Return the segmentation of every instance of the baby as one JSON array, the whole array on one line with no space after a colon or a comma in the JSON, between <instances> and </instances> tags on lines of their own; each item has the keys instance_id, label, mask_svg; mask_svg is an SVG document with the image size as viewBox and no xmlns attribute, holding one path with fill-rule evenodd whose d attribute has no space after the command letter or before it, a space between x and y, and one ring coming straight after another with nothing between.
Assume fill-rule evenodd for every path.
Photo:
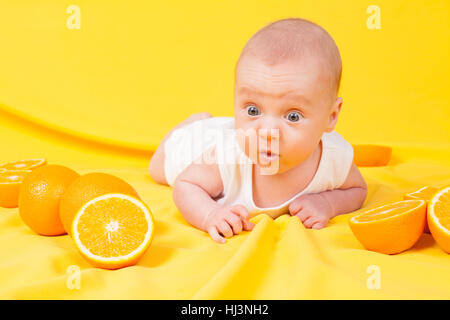
<instances>
[{"instance_id":1,"label":"baby","mask_svg":"<svg viewBox=\"0 0 450 320\"><path fill-rule=\"evenodd\" d=\"M245 230L250 231L255 225L248 219L264 212L274 218L286 213L297 216L306 228L319 229L325 227L330 219L338 215L359 209L365 200L367 193L367 186L357 167L353 163L353 147L334 130L343 101L338 95L342 68L339 51L333 39L322 27L304 19L290 18L272 23L258 31L246 44L236 65L235 86L234 117L214 117L206 112L193 115L173 128L164 138L150 161L149 169L151 177L158 183L173 186L173 199L182 216L192 225L208 233L216 242L223 243L228 238Z\"/></svg>"}]
</instances>

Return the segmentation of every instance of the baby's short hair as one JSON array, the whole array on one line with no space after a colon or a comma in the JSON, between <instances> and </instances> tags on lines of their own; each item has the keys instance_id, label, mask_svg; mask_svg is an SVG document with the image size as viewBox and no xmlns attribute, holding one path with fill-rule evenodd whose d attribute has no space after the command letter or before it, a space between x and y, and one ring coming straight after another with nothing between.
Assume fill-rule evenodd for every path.
<instances>
[{"instance_id":1,"label":"baby's short hair","mask_svg":"<svg viewBox=\"0 0 450 320\"><path fill-rule=\"evenodd\" d=\"M288 60L302 59L307 54L321 58L321 63L326 70L329 70L330 82L330 87L337 95L340 85L342 70L342 64L339 51L332 37L320 26L310 21L300 18L287 18L269 24L255 33L246 44L242 51L236 66L237 69L240 62L248 55L255 56L260 59L269 66Z\"/></svg>"}]
</instances>

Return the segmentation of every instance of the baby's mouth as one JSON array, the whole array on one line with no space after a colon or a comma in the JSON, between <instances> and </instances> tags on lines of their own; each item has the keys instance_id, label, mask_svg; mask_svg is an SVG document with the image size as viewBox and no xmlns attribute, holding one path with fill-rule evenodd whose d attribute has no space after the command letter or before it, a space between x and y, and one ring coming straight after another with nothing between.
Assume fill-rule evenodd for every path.
<instances>
[{"instance_id":1,"label":"baby's mouth","mask_svg":"<svg viewBox=\"0 0 450 320\"><path fill-rule=\"evenodd\" d=\"M265 151L260 151L259 154L259 159L264 161L265 162L271 162L276 160L280 158L279 154L274 153L269 150Z\"/></svg>"}]
</instances>

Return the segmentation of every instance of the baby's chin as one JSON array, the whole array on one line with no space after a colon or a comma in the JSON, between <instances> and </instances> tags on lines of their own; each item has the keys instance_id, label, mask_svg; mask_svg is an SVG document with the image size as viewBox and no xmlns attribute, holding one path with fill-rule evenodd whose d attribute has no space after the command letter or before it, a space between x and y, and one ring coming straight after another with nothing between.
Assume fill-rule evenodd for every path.
<instances>
[{"instance_id":1,"label":"baby's chin","mask_svg":"<svg viewBox=\"0 0 450 320\"><path fill-rule=\"evenodd\" d=\"M278 155L268 155L265 153L259 153L256 159L251 159L254 164L255 164L257 169L260 170L260 174L263 175L274 175L282 173L284 171L282 165L280 161L280 156Z\"/></svg>"}]
</instances>

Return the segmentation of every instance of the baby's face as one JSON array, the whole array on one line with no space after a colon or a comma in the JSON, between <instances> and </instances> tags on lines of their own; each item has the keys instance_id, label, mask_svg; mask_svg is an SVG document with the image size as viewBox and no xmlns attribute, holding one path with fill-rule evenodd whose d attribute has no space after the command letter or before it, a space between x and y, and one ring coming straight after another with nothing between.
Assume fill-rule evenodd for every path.
<instances>
[{"instance_id":1,"label":"baby's face","mask_svg":"<svg viewBox=\"0 0 450 320\"><path fill-rule=\"evenodd\" d=\"M241 148L250 159L262 167L267 167L277 161L277 173L281 173L297 166L310 157L317 147L324 132L333 130L330 126L330 116L337 101L336 96L331 94L326 73L322 72L319 63L312 58L304 62L287 62L272 66L268 66L257 58L248 56L241 61L236 73L234 111L235 119L235 127L238 133L238 142ZM264 151L272 150L272 156L268 158ZM276 147L275 141L278 141L278 156L274 155ZM254 132L255 140L251 141L249 132ZM252 146L256 145L256 152L251 150ZM246 136L242 135L247 132Z\"/></svg>"}]
</instances>

